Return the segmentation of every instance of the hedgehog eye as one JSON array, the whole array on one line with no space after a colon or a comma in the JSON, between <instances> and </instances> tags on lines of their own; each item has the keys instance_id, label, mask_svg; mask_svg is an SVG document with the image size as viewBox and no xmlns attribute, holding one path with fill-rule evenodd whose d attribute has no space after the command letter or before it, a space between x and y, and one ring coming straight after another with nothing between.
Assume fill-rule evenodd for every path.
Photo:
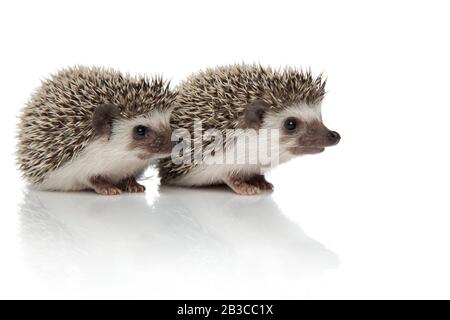
<instances>
[{"instance_id":1,"label":"hedgehog eye","mask_svg":"<svg viewBox=\"0 0 450 320\"><path fill-rule=\"evenodd\" d=\"M284 128L290 133L294 132L298 127L299 123L298 124L298 119L291 117L292 118L287 118L284 123Z\"/></svg>"},{"instance_id":2,"label":"hedgehog eye","mask_svg":"<svg viewBox=\"0 0 450 320\"><path fill-rule=\"evenodd\" d=\"M141 125L134 127L134 134L137 139L139 139L145 137L146 134L148 129L147 127Z\"/></svg>"}]
</instances>

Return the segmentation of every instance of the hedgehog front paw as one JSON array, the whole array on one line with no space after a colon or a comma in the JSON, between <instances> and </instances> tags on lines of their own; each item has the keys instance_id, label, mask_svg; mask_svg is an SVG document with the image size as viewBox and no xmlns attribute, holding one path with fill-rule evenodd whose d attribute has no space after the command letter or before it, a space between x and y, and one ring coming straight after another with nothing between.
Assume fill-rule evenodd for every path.
<instances>
[{"instance_id":1,"label":"hedgehog front paw","mask_svg":"<svg viewBox=\"0 0 450 320\"><path fill-rule=\"evenodd\" d=\"M137 183L136 184L127 186L125 191L132 193L141 193L145 192L146 188L142 185Z\"/></svg>"},{"instance_id":2,"label":"hedgehog front paw","mask_svg":"<svg viewBox=\"0 0 450 320\"><path fill-rule=\"evenodd\" d=\"M116 195L121 194L121 189L113 185L107 178L100 176L95 176L89 179L92 187L92 189L94 189L96 193L103 195Z\"/></svg>"},{"instance_id":3,"label":"hedgehog front paw","mask_svg":"<svg viewBox=\"0 0 450 320\"><path fill-rule=\"evenodd\" d=\"M100 186L94 188L95 192L102 195L117 195L121 194L121 190L119 188L112 186Z\"/></svg>"},{"instance_id":4,"label":"hedgehog front paw","mask_svg":"<svg viewBox=\"0 0 450 320\"><path fill-rule=\"evenodd\" d=\"M127 192L134 193L140 193L145 192L146 189L145 186L140 184L136 182L135 182L125 185L125 186L123 190Z\"/></svg>"},{"instance_id":5,"label":"hedgehog front paw","mask_svg":"<svg viewBox=\"0 0 450 320\"><path fill-rule=\"evenodd\" d=\"M135 179L134 177L130 177L123 180L119 183L119 186L122 191L124 191L132 193L140 193L145 192L146 189L144 185L139 184Z\"/></svg>"},{"instance_id":6,"label":"hedgehog front paw","mask_svg":"<svg viewBox=\"0 0 450 320\"><path fill-rule=\"evenodd\" d=\"M254 195L259 194L261 190L258 186L248 183L243 179L235 177L230 177L226 182L227 185L235 192L241 195Z\"/></svg>"},{"instance_id":7,"label":"hedgehog front paw","mask_svg":"<svg viewBox=\"0 0 450 320\"><path fill-rule=\"evenodd\" d=\"M272 183L271 183L266 180L264 175L255 175L246 182L250 184L256 186L262 190L269 191L273 191L274 187Z\"/></svg>"}]
</instances>

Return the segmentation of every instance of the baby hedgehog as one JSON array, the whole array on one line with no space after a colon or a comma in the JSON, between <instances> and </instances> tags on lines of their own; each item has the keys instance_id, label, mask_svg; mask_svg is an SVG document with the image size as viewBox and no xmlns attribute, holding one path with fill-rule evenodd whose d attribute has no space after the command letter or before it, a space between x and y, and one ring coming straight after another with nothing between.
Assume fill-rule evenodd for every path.
<instances>
[{"instance_id":1,"label":"baby hedgehog","mask_svg":"<svg viewBox=\"0 0 450 320\"><path fill-rule=\"evenodd\" d=\"M136 181L150 163L156 159L169 156L172 147L169 115L176 93L169 90L168 84L159 78L150 79L144 76L132 77L110 69L81 67L75 67L61 71L42 83L22 112L19 125L17 158L18 164L25 178L38 189L68 191L92 189L100 194L113 195L126 191L131 192L142 192L146 189Z\"/></svg>"},{"instance_id":2,"label":"baby hedgehog","mask_svg":"<svg viewBox=\"0 0 450 320\"><path fill-rule=\"evenodd\" d=\"M189 131L193 143L188 146L194 155L196 143L201 145L202 161L190 161L174 162L169 159L162 159L159 164L161 183L185 186L199 186L225 183L238 194L251 195L256 194L263 190L273 190L273 185L265 180L264 172L273 167L273 163L262 163L259 159L251 164L249 161L219 162L213 160L234 158L236 139L251 128L260 139L262 132L277 132L277 144L271 144L271 151L277 150L279 164L299 155L320 153L328 146L336 145L340 139L339 134L326 128L322 122L321 111L321 103L325 94L325 81L321 76L313 77L310 71L301 71L290 68L278 71L257 65L244 65L224 66L206 70L190 77L178 87L177 105L171 116L172 129L183 128ZM212 139L204 139L206 134L210 129L220 132L222 137L216 145L224 146L220 152L214 148L211 152ZM244 157L250 152L259 149L260 142L246 145L244 150L237 149L237 159ZM194 124L201 120L202 140L195 136ZM228 134L229 129L244 129L234 133Z\"/></svg>"}]
</instances>

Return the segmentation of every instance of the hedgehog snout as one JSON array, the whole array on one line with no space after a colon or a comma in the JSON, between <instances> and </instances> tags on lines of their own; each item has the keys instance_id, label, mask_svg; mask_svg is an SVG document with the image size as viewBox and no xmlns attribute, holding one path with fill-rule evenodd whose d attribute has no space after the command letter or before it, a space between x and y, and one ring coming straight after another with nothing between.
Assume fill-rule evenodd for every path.
<instances>
[{"instance_id":1,"label":"hedgehog snout","mask_svg":"<svg viewBox=\"0 0 450 320\"><path fill-rule=\"evenodd\" d=\"M157 153L165 153L170 154L174 145L174 143L171 139L171 132L170 130L168 131L163 131L158 133L157 136L154 141L151 142L152 147L156 150L157 150Z\"/></svg>"},{"instance_id":2,"label":"hedgehog snout","mask_svg":"<svg viewBox=\"0 0 450 320\"><path fill-rule=\"evenodd\" d=\"M324 125L320 122L308 123L305 131L299 136L297 142L299 146L308 147L315 147L322 148L332 146L338 144L341 138L340 134L337 132L329 129Z\"/></svg>"},{"instance_id":3,"label":"hedgehog snout","mask_svg":"<svg viewBox=\"0 0 450 320\"><path fill-rule=\"evenodd\" d=\"M339 133L335 131L331 131L331 129L327 134L327 138L330 145L334 145L338 144L341 138Z\"/></svg>"}]
</instances>

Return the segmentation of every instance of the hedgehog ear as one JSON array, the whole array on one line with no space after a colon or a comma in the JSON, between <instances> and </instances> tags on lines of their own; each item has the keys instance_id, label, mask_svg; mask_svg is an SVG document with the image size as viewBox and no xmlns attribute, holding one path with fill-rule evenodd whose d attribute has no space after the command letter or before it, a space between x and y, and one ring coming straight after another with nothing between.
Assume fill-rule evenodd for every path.
<instances>
[{"instance_id":1,"label":"hedgehog ear","mask_svg":"<svg viewBox=\"0 0 450 320\"><path fill-rule=\"evenodd\" d=\"M257 100L248 104L245 108L244 116L246 125L251 128L255 129L259 129L261 127L263 120L264 115L267 110L269 110L270 106L269 104L261 100Z\"/></svg>"},{"instance_id":2,"label":"hedgehog ear","mask_svg":"<svg viewBox=\"0 0 450 320\"><path fill-rule=\"evenodd\" d=\"M113 104L103 104L96 107L93 115L92 122L95 133L98 136L105 136L110 137L112 132L112 125L114 120L120 117L120 111L119 107Z\"/></svg>"}]
</instances>

